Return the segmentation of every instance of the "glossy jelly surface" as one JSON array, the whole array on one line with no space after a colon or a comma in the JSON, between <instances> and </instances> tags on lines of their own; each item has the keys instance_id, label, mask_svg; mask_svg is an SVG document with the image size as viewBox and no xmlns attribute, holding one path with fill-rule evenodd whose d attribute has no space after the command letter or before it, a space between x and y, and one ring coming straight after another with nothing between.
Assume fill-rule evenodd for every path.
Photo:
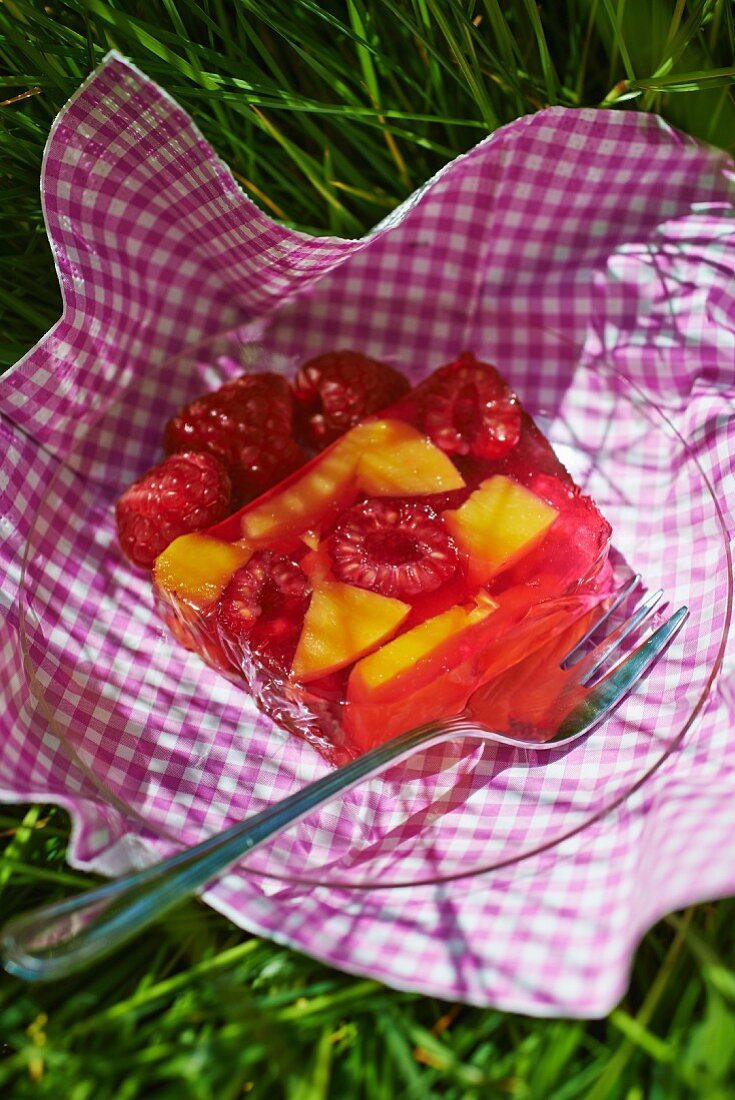
<instances>
[{"instance_id":1,"label":"glossy jelly surface","mask_svg":"<svg viewBox=\"0 0 735 1100\"><path fill-rule=\"evenodd\" d=\"M340 761L410 727L459 712L476 689L505 673L582 617L605 592L610 527L590 499L582 495L530 417L493 367L466 354L435 372L389 409L358 424L304 467L209 531L181 536L158 557L153 573L157 608L177 638L230 678L242 681L262 709L283 726L315 743L328 758Z\"/></svg>"}]
</instances>

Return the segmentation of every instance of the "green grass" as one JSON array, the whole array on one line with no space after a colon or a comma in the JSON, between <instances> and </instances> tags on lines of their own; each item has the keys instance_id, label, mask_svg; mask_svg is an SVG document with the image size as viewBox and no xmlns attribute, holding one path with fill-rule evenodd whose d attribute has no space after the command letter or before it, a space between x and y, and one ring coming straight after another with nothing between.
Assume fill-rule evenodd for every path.
<instances>
[{"instance_id":1,"label":"green grass","mask_svg":"<svg viewBox=\"0 0 735 1100\"><path fill-rule=\"evenodd\" d=\"M664 921L649 934L639 950L628 995L607 1020L594 1022L534 1019L449 1004L416 995L391 992L375 982L350 978L286 949L249 937L194 901L182 907L164 925L80 977L43 986L27 986L7 976L0 986L0 1096L75 1100L130 1100L149 1096L220 1100L239 1097L298 1100L409 1100L442 1097L465 1100L679 1100L731 1100L735 1083L735 974L732 965L735 942L735 901L697 907ZM65 895L86 881L64 865L66 822L60 810L37 806L27 812L0 807L0 826L5 850L0 859L1 908L4 916Z\"/></svg>"},{"instance_id":2,"label":"green grass","mask_svg":"<svg viewBox=\"0 0 735 1100\"><path fill-rule=\"evenodd\" d=\"M111 46L130 56L188 109L254 200L283 222L309 231L356 236L376 222L438 167L499 125L551 103L658 111L678 127L731 151L735 144L735 7L730 0L460 0L330 0L5 0L0 19L0 370L15 361L58 317L60 301L41 216L38 183L44 141L55 112ZM698 907L661 923L641 944L625 1001L604 1022L541 1021L390 992L376 983L352 979L280 947L249 937L194 901L183 906L167 924L77 980L34 988L0 977L0 1096L72 1100L150 1097L420 1100L428 1097L545 1100L730 1100L735 1093L735 901ZM0 911L4 916L70 893L87 882L63 861L69 826L61 811L46 807L0 807Z\"/></svg>"}]
</instances>

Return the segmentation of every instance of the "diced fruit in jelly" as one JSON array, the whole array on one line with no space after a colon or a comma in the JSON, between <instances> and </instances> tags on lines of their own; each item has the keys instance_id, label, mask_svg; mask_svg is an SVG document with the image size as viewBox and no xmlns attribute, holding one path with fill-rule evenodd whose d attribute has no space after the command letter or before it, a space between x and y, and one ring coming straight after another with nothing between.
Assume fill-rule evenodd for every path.
<instances>
[{"instance_id":1,"label":"diced fruit in jelly","mask_svg":"<svg viewBox=\"0 0 735 1100\"><path fill-rule=\"evenodd\" d=\"M461 623L458 632L440 640L434 650L381 683L367 681L359 671L363 662L357 662L350 674L343 725L351 744L361 751L413 727L458 714L481 685L490 683L534 652L598 602L599 597L589 593L537 602L532 589L524 585L504 592L495 599L485 596L488 602L469 614L464 625L453 615L449 622ZM511 699L505 709L513 713L517 703ZM485 714L488 724L492 725L492 711L486 708ZM501 730L510 728L507 724L496 727ZM488 695L488 708L493 705ZM482 613L487 607L492 613Z\"/></svg>"},{"instance_id":2,"label":"diced fruit in jelly","mask_svg":"<svg viewBox=\"0 0 735 1100\"><path fill-rule=\"evenodd\" d=\"M503 569L533 549L542 539L557 517L557 510L516 482L502 475L497 475L481 483L478 487L458 509L444 512L443 518L459 549L467 557L469 585L484 584Z\"/></svg>"},{"instance_id":3,"label":"diced fruit in jelly","mask_svg":"<svg viewBox=\"0 0 735 1100\"><path fill-rule=\"evenodd\" d=\"M289 480L282 490L271 492L242 515L242 533L248 540L262 544L285 539L314 528L331 512L354 493L359 462L364 453L374 447L389 446L396 437L402 438L405 426L402 421L378 420L366 422L354 428L334 444L309 466L303 474Z\"/></svg>"},{"instance_id":4,"label":"diced fruit in jelly","mask_svg":"<svg viewBox=\"0 0 735 1100\"><path fill-rule=\"evenodd\" d=\"M357 663L351 673L348 686L348 698L367 702L395 689L400 679L423 663L423 673L439 674L452 646L458 645L466 631L484 620L496 607L489 599L485 604L468 609L462 606L456 606L406 631Z\"/></svg>"},{"instance_id":5,"label":"diced fruit in jelly","mask_svg":"<svg viewBox=\"0 0 735 1100\"><path fill-rule=\"evenodd\" d=\"M198 532L177 537L156 559L153 571L154 580L159 589L201 609L217 600L233 573L248 561L252 553L252 548L236 543L229 543Z\"/></svg>"},{"instance_id":6,"label":"diced fruit in jelly","mask_svg":"<svg viewBox=\"0 0 735 1100\"><path fill-rule=\"evenodd\" d=\"M213 620L218 602L232 575L250 559L253 550L248 546L227 542L202 533L191 533L174 540L157 558L153 567L154 593L158 610L178 640L188 648L198 651L209 664L223 671L227 668L228 662L219 642Z\"/></svg>"},{"instance_id":7,"label":"diced fruit in jelly","mask_svg":"<svg viewBox=\"0 0 735 1100\"><path fill-rule=\"evenodd\" d=\"M340 582L324 582L315 587L306 615L294 658L291 673L293 678L306 683L345 667L372 650L391 637L410 612L411 608L409 604Z\"/></svg>"},{"instance_id":8,"label":"diced fruit in jelly","mask_svg":"<svg viewBox=\"0 0 735 1100\"><path fill-rule=\"evenodd\" d=\"M358 486L367 496L426 496L436 493L444 493L464 488L465 482L458 470L449 457L416 429L408 424L397 421L393 430L384 443L376 445L365 451L359 461L357 473Z\"/></svg>"},{"instance_id":9,"label":"diced fruit in jelly","mask_svg":"<svg viewBox=\"0 0 735 1100\"><path fill-rule=\"evenodd\" d=\"M353 427L308 464L206 532L177 540L155 564L155 592L159 611L181 639L211 663L246 685L260 707L281 725L305 737L337 762L414 726L459 714L473 694L488 685L487 706L496 707L492 684L583 617L609 590L608 553L610 529L592 501L581 493L519 401L494 368L466 352L381 413ZM505 678L510 696L497 711L511 721L517 708L512 685L527 683L520 675ZM546 693L541 684L533 686L533 713L539 713Z\"/></svg>"}]
</instances>

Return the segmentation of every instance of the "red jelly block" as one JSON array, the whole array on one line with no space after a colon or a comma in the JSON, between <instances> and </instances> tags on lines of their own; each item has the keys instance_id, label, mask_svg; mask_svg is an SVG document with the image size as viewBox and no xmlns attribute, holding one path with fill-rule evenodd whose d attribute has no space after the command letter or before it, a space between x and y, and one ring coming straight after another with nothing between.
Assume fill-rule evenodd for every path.
<instances>
[{"instance_id":1,"label":"red jelly block","mask_svg":"<svg viewBox=\"0 0 735 1100\"><path fill-rule=\"evenodd\" d=\"M441 368L382 414L365 419L298 471L205 534L178 539L155 561L154 580L157 605L180 639L217 667L244 682L261 708L283 726L313 741L330 759L342 760L415 725L457 713L477 688L502 675L582 618L605 593L610 527L590 499L582 495L540 431L493 367L467 354Z\"/></svg>"}]
</instances>

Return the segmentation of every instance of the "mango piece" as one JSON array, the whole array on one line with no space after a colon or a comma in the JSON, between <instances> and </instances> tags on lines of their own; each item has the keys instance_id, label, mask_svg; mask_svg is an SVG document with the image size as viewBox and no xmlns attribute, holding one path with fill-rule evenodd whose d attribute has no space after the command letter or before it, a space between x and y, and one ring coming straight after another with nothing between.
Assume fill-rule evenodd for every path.
<instances>
[{"instance_id":1,"label":"mango piece","mask_svg":"<svg viewBox=\"0 0 735 1100\"><path fill-rule=\"evenodd\" d=\"M463 488L465 483L461 475L448 456L409 424L397 421L394 429L384 443L373 446L363 454L359 461L357 472L358 487L369 496L423 496L436 493L442 493Z\"/></svg>"},{"instance_id":2,"label":"mango piece","mask_svg":"<svg viewBox=\"0 0 735 1100\"><path fill-rule=\"evenodd\" d=\"M337 581L325 581L315 587L305 618L292 666L292 677L303 682L314 680L346 666L372 650L390 637L411 611L411 606L401 601Z\"/></svg>"},{"instance_id":3,"label":"mango piece","mask_svg":"<svg viewBox=\"0 0 735 1100\"><path fill-rule=\"evenodd\" d=\"M375 693L389 693L395 682L411 673L422 680L438 675L449 648L458 648L464 632L486 619L498 605L486 598L483 603L470 609L457 605L423 622L398 636L358 662L350 675L347 699L368 702ZM420 667L420 662L431 660L431 667Z\"/></svg>"},{"instance_id":4,"label":"mango piece","mask_svg":"<svg viewBox=\"0 0 735 1100\"><path fill-rule=\"evenodd\" d=\"M241 521L243 534L251 542L266 544L318 528L325 515L333 508L342 508L357 489L357 469L363 454L376 447L381 449L390 446L393 439L404 439L406 426L402 421L385 419L365 422L355 427L329 448L301 475L290 481L282 490L271 493L252 508L245 510Z\"/></svg>"},{"instance_id":5,"label":"mango piece","mask_svg":"<svg viewBox=\"0 0 735 1100\"><path fill-rule=\"evenodd\" d=\"M160 589L201 609L216 601L234 572L248 561L253 551L250 546L217 539L205 534L197 532L183 535L173 541L157 558L153 567L153 579Z\"/></svg>"},{"instance_id":6,"label":"mango piece","mask_svg":"<svg viewBox=\"0 0 735 1100\"><path fill-rule=\"evenodd\" d=\"M500 571L533 549L543 538L559 514L556 510L520 484L501 474L482 482L459 509L444 511L443 518L460 551L468 559L468 580L471 585L484 584Z\"/></svg>"}]
</instances>

